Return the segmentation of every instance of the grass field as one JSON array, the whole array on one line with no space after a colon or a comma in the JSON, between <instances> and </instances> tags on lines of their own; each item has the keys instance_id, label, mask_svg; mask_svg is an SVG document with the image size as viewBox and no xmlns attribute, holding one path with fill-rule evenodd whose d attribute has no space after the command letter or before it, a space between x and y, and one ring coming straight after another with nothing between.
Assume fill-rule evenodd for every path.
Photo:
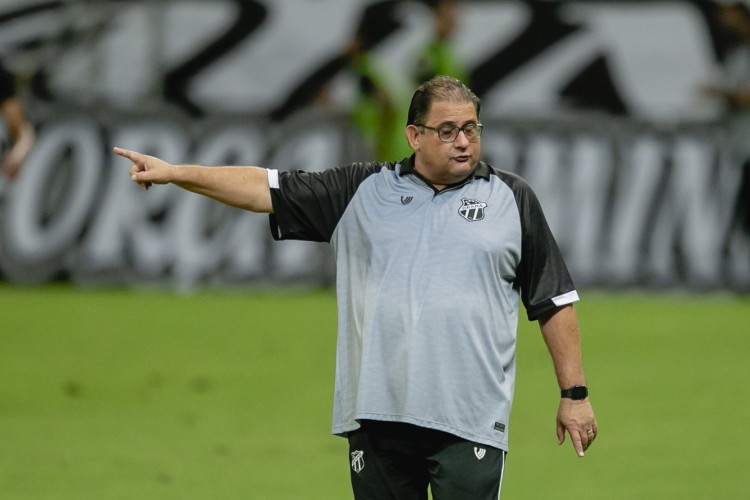
<instances>
[{"instance_id":1,"label":"grass field","mask_svg":"<svg viewBox=\"0 0 750 500\"><path fill-rule=\"evenodd\" d=\"M9 500L154 499L310 499L333 500L350 498L346 440L329 436L335 348L335 301L331 292L205 292L184 296L158 291L76 290L65 287L23 288L0 286L0 498ZM750 444L746 424L750 417L750 300L733 297L585 293L577 307L583 330L585 365L600 428L599 439L583 460L576 457L569 442L558 448L553 427L558 395L551 365L536 324L521 321L518 384L510 429L511 447L503 490L505 499L746 499Z\"/></svg>"}]
</instances>

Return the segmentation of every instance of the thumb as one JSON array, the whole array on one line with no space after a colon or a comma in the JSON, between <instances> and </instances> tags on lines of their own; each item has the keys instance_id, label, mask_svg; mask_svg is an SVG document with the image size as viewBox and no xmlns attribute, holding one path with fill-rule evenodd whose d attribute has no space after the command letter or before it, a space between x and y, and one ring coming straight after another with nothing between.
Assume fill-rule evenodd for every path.
<instances>
[{"instance_id":1,"label":"thumb","mask_svg":"<svg viewBox=\"0 0 750 500\"><path fill-rule=\"evenodd\" d=\"M558 444L561 445L564 443L565 439L565 429L560 421L558 421L556 427L556 432L558 440Z\"/></svg>"},{"instance_id":2,"label":"thumb","mask_svg":"<svg viewBox=\"0 0 750 500\"><path fill-rule=\"evenodd\" d=\"M150 175L147 171L142 171L138 172L131 173L131 180L139 184L146 190L148 190L150 186L151 188L152 182L149 181Z\"/></svg>"}]
</instances>

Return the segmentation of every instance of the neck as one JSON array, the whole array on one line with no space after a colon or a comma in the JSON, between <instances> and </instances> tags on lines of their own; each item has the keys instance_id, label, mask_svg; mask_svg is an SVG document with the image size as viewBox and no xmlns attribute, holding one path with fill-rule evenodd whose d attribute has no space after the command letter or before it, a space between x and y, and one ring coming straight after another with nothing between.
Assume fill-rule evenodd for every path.
<instances>
[{"instance_id":1,"label":"neck","mask_svg":"<svg viewBox=\"0 0 750 500\"><path fill-rule=\"evenodd\" d=\"M445 180L436 180L424 175L423 171L415 163L414 170L417 176L432 187L436 191L441 191L445 189L456 185L464 182L471 174L471 173L464 177L465 178L458 179L452 182L445 182Z\"/></svg>"}]
</instances>

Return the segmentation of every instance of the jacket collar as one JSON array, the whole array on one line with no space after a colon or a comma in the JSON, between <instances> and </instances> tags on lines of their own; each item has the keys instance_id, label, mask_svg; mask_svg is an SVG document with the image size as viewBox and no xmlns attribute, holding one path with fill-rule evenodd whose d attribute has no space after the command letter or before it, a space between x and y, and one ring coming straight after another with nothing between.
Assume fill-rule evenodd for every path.
<instances>
[{"instance_id":1,"label":"jacket collar","mask_svg":"<svg viewBox=\"0 0 750 500\"><path fill-rule=\"evenodd\" d=\"M460 182L462 183L471 178L481 178L489 181L491 169L485 162L481 161L480 160L468 178ZM412 157L405 158L399 163L400 165L399 175L402 176L410 174L415 175L422 178L415 169L414 165L415 155L410 156Z\"/></svg>"}]
</instances>

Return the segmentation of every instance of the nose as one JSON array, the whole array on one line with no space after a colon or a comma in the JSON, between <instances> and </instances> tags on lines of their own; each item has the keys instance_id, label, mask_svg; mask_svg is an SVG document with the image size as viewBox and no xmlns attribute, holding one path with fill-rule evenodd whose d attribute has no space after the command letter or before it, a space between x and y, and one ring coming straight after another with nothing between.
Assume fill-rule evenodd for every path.
<instances>
[{"instance_id":1,"label":"nose","mask_svg":"<svg viewBox=\"0 0 750 500\"><path fill-rule=\"evenodd\" d=\"M461 148L467 148L470 142L467 138L465 134L464 130L459 130L458 134L455 140L454 139L454 144L455 146Z\"/></svg>"}]
</instances>

